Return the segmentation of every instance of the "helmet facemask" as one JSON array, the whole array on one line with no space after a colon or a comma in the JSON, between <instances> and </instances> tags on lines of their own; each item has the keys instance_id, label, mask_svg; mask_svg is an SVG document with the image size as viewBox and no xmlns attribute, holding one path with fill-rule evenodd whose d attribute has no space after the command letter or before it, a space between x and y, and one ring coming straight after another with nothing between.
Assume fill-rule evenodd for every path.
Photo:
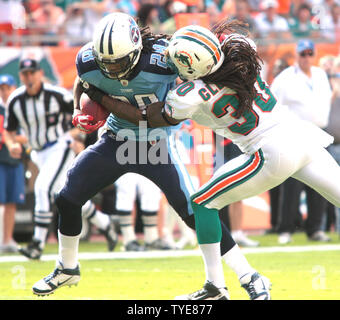
<instances>
[{"instance_id":1,"label":"helmet facemask","mask_svg":"<svg viewBox=\"0 0 340 320\"><path fill-rule=\"evenodd\" d=\"M139 50L135 50L131 52L127 55L123 57L115 59L106 59L104 58L100 59L95 50L93 50L95 61L99 68L102 73L107 77L111 79L120 80L124 78L126 79L131 72L134 67L137 63L139 58L140 52Z\"/></svg>"}]
</instances>

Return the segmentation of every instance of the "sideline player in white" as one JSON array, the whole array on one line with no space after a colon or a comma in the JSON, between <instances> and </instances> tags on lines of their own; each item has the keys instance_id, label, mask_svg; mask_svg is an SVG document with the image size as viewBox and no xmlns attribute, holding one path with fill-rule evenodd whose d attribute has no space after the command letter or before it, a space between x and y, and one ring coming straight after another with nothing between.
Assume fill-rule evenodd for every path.
<instances>
[{"instance_id":1,"label":"sideline player in white","mask_svg":"<svg viewBox=\"0 0 340 320\"><path fill-rule=\"evenodd\" d=\"M233 32L232 24L224 21L213 28L213 33L206 29L198 26L187 26L177 31L171 39L168 50L168 62L177 69L182 79L189 80L168 93L166 102L151 104L146 110L146 117L150 127L173 125L184 119L192 119L202 125L209 127L221 135L230 139L241 148L244 154L228 162L215 172L212 178L191 197L194 210L198 239L204 258L207 281L202 289L194 293L178 298L200 300L224 292L225 284L220 256L219 244L221 235L218 210L229 204L264 192L278 185L289 177L297 179L312 187L338 208L340 204L340 168L325 148L333 141L332 137L319 128L307 122L291 118L289 113L278 103L266 84L259 76L260 67L260 59L251 40L240 35L232 34L227 36L221 45L218 40L224 38L226 33ZM145 119L145 115L121 102L115 102L106 96L101 101L111 112L116 113L132 122ZM264 284L268 284L263 276Z\"/></svg>"},{"instance_id":2,"label":"sideline player in white","mask_svg":"<svg viewBox=\"0 0 340 320\"><path fill-rule=\"evenodd\" d=\"M119 222L122 235L122 239L125 251L140 251L156 249L164 250L172 248L159 238L158 229L158 213L160 209L160 203L162 194L158 186L144 176L131 172L129 172L120 177L115 183L116 187L116 211L119 216ZM144 239L145 245L143 246L137 241L136 234L134 230L133 219L132 213L137 196L137 194L140 200L141 217L143 224Z\"/></svg>"},{"instance_id":3,"label":"sideline player in white","mask_svg":"<svg viewBox=\"0 0 340 320\"><path fill-rule=\"evenodd\" d=\"M38 61L34 59L23 59L20 63L20 80L24 85L15 90L8 99L8 113L6 120L5 142L12 157L19 158L22 152L22 145L16 141L16 128L22 128L32 149L31 154L31 159L36 165L39 170L34 186L35 201L34 214L34 232L32 240L26 247L19 247L19 252L30 259L40 259L45 245L48 232L53 216L51 205L55 195L66 181L66 174L76 155L70 147L72 136L78 133L77 129L71 129L70 121L72 113L73 96L66 89L43 82L43 72ZM95 225L105 236L108 242L109 251L113 250L117 242L117 237L111 224L109 216L96 209L92 202L88 201L82 208L82 215Z\"/></svg>"}]
</instances>

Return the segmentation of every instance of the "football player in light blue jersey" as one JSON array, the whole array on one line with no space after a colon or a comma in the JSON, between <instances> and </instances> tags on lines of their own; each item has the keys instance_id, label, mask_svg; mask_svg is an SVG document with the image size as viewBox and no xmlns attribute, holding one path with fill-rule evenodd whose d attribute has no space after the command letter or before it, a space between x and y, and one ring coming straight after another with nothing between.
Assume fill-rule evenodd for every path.
<instances>
[{"instance_id":1,"label":"football player in light blue jersey","mask_svg":"<svg viewBox=\"0 0 340 320\"><path fill-rule=\"evenodd\" d=\"M164 101L167 92L174 87L177 75L171 72L164 61L164 51L169 43L165 38L154 41L151 51L142 52L138 63L126 77L122 78L112 79L110 75L104 73L99 69L93 54L93 42L89 43L82 48L77 56L76 62L78 74L81 79L101 89L108 94L116 98L130 103L140 109L144 109L146 105L159 101ZM119 135L119 131L123 129L130 129L131 131L125 131L127 139L138 140L154 140L158 137L153 134L154 130L150 129L140 130L140 127L119 118L112 113L107 120L107 127L113 132ZM169 127L163 127L166 135L171 133Z\"/></svg>"},{"instance_id":2,"label":"football player in light blue jersey","mask_svg":"<svg viewBox=\"0 0 340 320\"><path fill-rule=\"evenodd\" d=\"M98 141L80 154L68 172L68 178L56 200L59 216L59 256L56 268L53 273L39 281L33 287L33 292L38 295L47 295L64 285L71 285L80 281L80 274L77 256L79 239L81 231L81 217L80 208L85 202L105 187L115 182L119 177L128 172L138 173L153 181L162 191L170 204L188 226L194 229L195 223L189 197L194 191L190 178L175 147L174 136L170 132L176 125L171 129L168 125L154 129L148 128L146 118L136 125L111 114L105 125L104 132ZM84 91L94 101L101 100L102 95L109 95L135 106L135 111L144 113L147 104L164 101L169 90L174 86L177 75L166 66L164 52L168 44L166 35L153 35L148 28L139 29L135 21L128 15L116 12L103 18L94 34L93 42L83 47L79 52L76 60L78 75L74 87L74 105L73 124L86 133L92 132L100 127L102 122L92 123L93 117L82 113L80 109L80 97ZM226 255L236 244L222 221L221 255ZM237 261L230 262L232 269L251 273L255 272L243 256ZM124 156L130 152L128 159Z\"/></svg>"}]
</instances>

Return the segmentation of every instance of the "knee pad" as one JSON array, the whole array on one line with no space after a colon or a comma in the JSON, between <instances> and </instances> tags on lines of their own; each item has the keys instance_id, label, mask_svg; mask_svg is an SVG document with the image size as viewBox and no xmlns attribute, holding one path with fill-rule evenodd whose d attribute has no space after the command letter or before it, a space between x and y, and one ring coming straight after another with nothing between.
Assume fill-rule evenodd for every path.
<instances>
[{"instance_id":1,"label":"knee pad","mask_svg":"<svg viewBox=\"0 0 340 320\"><path fill-rule=\"evenodd\" d=\"M57 195L55 202L58 210L59 216L59 228L60 232L64 235L71 236L75 236L80 234L82 229L82 225L81 206L73 203L68 200L62 196Z\"/></svg>"}]
</instances>

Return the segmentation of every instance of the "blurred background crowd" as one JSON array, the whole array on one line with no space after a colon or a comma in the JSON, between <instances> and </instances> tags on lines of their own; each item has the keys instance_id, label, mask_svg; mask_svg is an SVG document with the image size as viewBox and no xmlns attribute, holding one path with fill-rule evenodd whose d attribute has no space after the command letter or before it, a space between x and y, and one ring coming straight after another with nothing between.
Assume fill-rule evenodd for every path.
<instances>
[{"instance_id":1,"label":"blurred background crowd","mask_svg":"<svg viewBox=\"0 0 340 320\"><path fill-rule=\"evenodd\" d=\"M193 13L204 13L197 18L201 24L212 25L223 17L235 18L247 22L254 37L266 41L292 41L296 38L305 37L319 38L325 41L336 41L339 36L339 26L340 8L338 0L198 0L57 0L0 0L0 30L1 34L0 45L14 43L24 45L58 45L77 46L90 40L94 26L104 15L116 11L124 12L139 18L141 24L147 24L151 26L154 32L173 33L181 24L186 23L186 17L178 14Z\"/></svg>"}]
</instances>

